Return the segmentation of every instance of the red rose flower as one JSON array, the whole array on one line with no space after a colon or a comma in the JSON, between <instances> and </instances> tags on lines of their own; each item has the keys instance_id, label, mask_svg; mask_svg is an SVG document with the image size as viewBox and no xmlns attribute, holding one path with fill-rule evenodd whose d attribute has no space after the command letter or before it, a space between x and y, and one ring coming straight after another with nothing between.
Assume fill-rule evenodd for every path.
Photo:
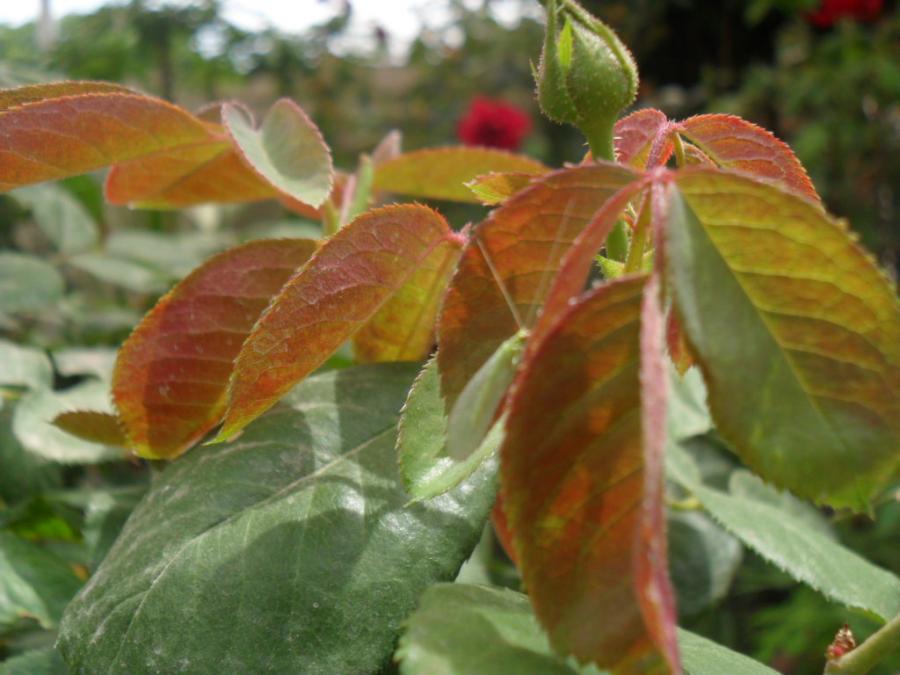
<instances>
[{"instance_id":1,"label":"red rose flower","mask_svg":"<svg viewBox=\"0 0 900 675\"><path fill-rule=\"evenodd\" d=\"M519 148L523 139L531 130L531 120L527 113L515 106L505 102L478 96L472 101L466 114L458 123L458 138L465 144L499 148L509 150L515 150Z\"/></svg>"},{"instance_id":2,"label":"red rose flower","mask_svg":"<svg viewBox=\"0 0 900 675\"><path fill-rule=\"evenodd\" d=\"M829 28L842 18L850 18L857 21L868 22L873 21L879 17L883 7L883 0L823 0L817 10L807 15L809 22L821 28Z\"/></svg>"}]
</instances>

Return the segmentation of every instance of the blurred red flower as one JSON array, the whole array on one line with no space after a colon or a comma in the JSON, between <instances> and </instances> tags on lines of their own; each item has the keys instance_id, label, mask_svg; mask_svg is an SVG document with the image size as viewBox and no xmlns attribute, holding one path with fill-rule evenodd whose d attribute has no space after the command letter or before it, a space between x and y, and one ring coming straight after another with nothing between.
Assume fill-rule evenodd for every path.
<instances>
[{"instance_id":1,"label":"blurred red flower","mask_svg":"<svg viewBox=\"0 0 900 675\"><path fill-rule=\"evenodd\" d=\"M508 103L483 97L476 97L471 103L465 116L459 121L457 131L459 139L466 145L475 145L499 148L509 150L518 150L523 139L531 131L531 120L527 113L518 107Z\"/></svg>"},{"instance_id":2,"label":"blurred red flower","mask_svg":"<svg viewBox=\"0 0 900 675\"><path fill-rule=\"evenodd\" d=\"M868 22L877 19L883 8L883 0L822 0L818 9L807 15L809 22L821 28L829 28L842 18L848 18L858 21Z\"/></svg>"}]
</instances>

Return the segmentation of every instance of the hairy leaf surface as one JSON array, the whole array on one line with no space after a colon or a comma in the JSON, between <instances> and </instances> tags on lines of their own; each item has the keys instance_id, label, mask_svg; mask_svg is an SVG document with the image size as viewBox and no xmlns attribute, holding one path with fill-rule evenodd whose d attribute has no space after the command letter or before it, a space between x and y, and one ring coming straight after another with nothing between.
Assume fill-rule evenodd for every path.
<instances>
[{"instance_id":1,"label":"hairy leaf surface","mask_svg":"<svg viewBox=\"0 0 900 675\"><path fill-rule=\"evenodd\" d=\"M416 369L408 364L383 364L333 371L309 379L231 444L202 447L167 467L140 503L87 588L68 606L60 634L60 647L71 668L84 672L187 671L199 672L374 673L390 658L402 620L412 611L421 592L436 581L451 581L476 544L496 491L492 473L478 473L454 491L428 503L410 506L397 476L394 449L398 413Z\"/></svg>"},{"instance_id":2,"label":"hairy leaf surface","mask_svg":"<svg viewBox=\"0 0 900 675\"><path fill-rule=\"evenodd\" d=\"M46 85L36 85L0 93L0 133L4 140L0 153L0 191L6 191L16 187L78 174L139 157L180 147L207 143L212 133L211 127L186 111L163 100L127 91L118 86L101 83L59 83Z\"/></svg>"},{"instance_id":3,"label":"hairy leaf surface","mask_svg":"<svg viewBox=\"0 0 900 675\"><path fill-rule=\"evenodd\" d=\"M679 133L690 141L707 157L723 168L746 172L758 178L779 184L818 203L819 197L804 168L789 146L768 131L737 116L718 114L706 114L689 118L679 124Z\"/></svg>"},{"instance_id":4,"label":"hairy leaf surface","mask_svg":"<svg viewBox=\"0 0 900 675\"><path fill-rule=\"evenodd\" d=\"M113 377L113 396L130 445L135 452L144 457L172 457L182 453L201 438L222 418L227 402L227 389L235 358L262 312L287 281L312 255L317 245L314 240L297 239L293 240L258 240L234 248L210 259L182 281L147 314L120 350Z\"/></svg>"},{"instance_id":5,"label":"hairy leaf surface","mask_svg":"<svg viewBox=\"0 0 900 675\"><path fill-rule=\"evenodd\" d=\"M748 546L794 578L838 602L873 613L887 620L900 613L900 578L870 563L809 524L807 519L783 508L779 504L750 495L732 484L730 494L708 486L701 481L699 469L691 456L682 445L671 442L667 448L667 466L671 477L694 494L714 519Z\"/></svg>"},{"instance_id":6,"label":"hairy leaf surface","mask_svg":"<svg viewBox=\"0 0 900 675\"><path fill-rule=\"evenodd\" d=\"M640 333L641 301L645 278L623 277L586 294L563 317L524 364L509 407L506 437L501 450L501 474L504 505L523 577L538 616L557 650L626 673L666 672L662 650L653 644L673 626L661 626L658 621L667 621L664 597L640 598L654 589L652 565L661 565L664 576L666 560L653 559L660 551L647 545L652 538L664 536L664 528L654 533L655 520L642 512L662 508L644 501L657 499L655 466L646 474L642 439ZM664 605L650 613L642 607L647 602Z\"/></svg>"},{"instance_id":7,"label":"hairy leaf surface","mask_svg":"<svg viewBox=\"0 0 900 675\"><path fill-rule=\"evenodd\" d=\"M258 130L252 127L252 123L242 109L232 104L225 104L222 108L222 118L226 128L248 164L262 178L287 197L317 207L327 198L333 184L334 176L331 154L318 129L302 109L289 99L280 99L270 109Z\"/></svg>"},{"instance_id":8,"label":"hairy leaf surface","mask_svg":"<svg viewBox=\"0 0 900 675\"><path fill-rule=\"evenodd\" d=\"M423 267L430 266L440 251L452 251L459 248L460 240L441 215L425 206L405 205L374 209L362 215L325 242L306 267L284 287L255 327L238 355L230 388L231 398L220 438L230 437L271 406L294 385L324 363L329 356L403 290Z\"/></svg>"},{"instance_id":9,"label":"hairy leaf surface","mask_svg":"<svg viewBox=\"0 0 900 675\"><path fill-rule=\"evenodd\" d=\"M378 190L417 197L475 203L481 200L465 185L476 177L493 172L541 175L549 170L540 162L523 155L514 154L503 150L475 147L445 147L408 152L383 162L375 168L374 188Z\"/></svg>"},{"instance_id":10,"label":"hairy leaf surface","mask_svg":"<svg viewBox=\"0 0 900 675\"><path fill-rule=\"evenodd\" d=\"M611 195L636 178L636 174L627 168L609 163L599 163L560 170L536 179L529 187L508 200L473 231L446 296L439 321L439 361L443 393L451 407L468 381L498 347L521 327L510 310L504 292L508 294L524 327L533 325L564 255L576 237ZM503 288L498 286L497 277L503 282Z\"/></svg>"},{"instance_id":11,"label":"hairy leaf surface","mask_svg":"<svg viewBox=\"0 0 900 675\"><path fill-rule=\"evenodd\" d=\"M865 510L872 495L885 485L900 464L900 307L888 282L842 226L806 200L748 178L707 169L680 171L671 199L668 250L670 278L686 336L702 368L708 388L710 408L719 431L754 470L768 480L816 502Z\"/></svg>"}]
</instances>

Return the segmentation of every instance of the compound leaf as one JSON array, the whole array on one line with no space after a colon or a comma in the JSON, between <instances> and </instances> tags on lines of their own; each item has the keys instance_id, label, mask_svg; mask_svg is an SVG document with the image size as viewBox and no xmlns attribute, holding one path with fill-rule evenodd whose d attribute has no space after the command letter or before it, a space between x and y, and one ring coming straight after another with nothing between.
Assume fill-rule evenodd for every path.
<instances>
[{"instance_id":1,"label":"compound leaf","mask_svg":"<svg viewBox=\"0 0 900 675\"><path fill-rule=\"evenodd\" d=\"M272 405L296 383L320 365L345 341L350 338L403 290L423 267L431 266L435 258L461 248L461 239L438 213L422 205L399 205L370 210L343 228L326 242L304 268L283 288L254 328L237 357L230 389L230 404L219 438L228 438Z\"/></svg>"}]
</instances>

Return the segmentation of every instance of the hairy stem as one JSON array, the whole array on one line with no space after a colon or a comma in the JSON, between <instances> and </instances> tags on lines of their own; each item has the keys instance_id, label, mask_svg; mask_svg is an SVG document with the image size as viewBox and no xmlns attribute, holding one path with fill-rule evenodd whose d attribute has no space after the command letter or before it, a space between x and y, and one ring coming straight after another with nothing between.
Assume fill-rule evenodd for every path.
<instances>
[{"instance_id":1,"label":"hairy stem","mask_svg":"<svg viewBox=\"0 0 900 675\"><path fill-rule=\"evenodd\" d=\"M884 658L889 655L900 646L900 613L857 647L843 656L826 664L824 675L863 675L868 672Z\"/></svg>"}]
</instances>

